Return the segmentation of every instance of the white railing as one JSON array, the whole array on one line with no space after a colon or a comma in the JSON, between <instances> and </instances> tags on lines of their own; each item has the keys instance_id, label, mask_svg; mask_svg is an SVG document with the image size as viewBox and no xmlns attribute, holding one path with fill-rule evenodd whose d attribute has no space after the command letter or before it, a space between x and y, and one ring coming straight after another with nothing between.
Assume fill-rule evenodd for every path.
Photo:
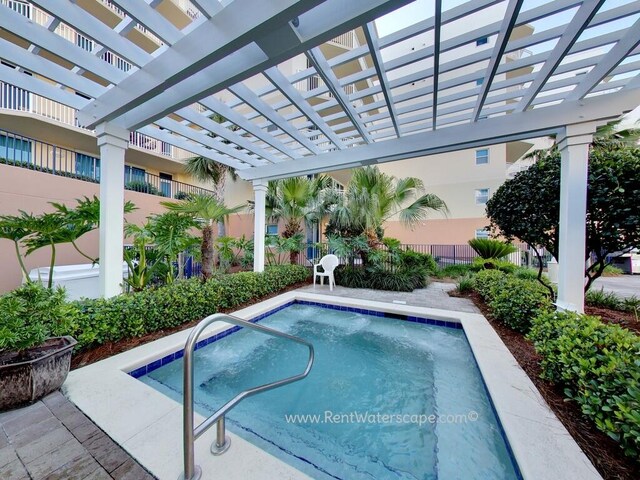
<instances>
[{"instance_id":1,"label":"white railing","mask_svg":"<svg viewBox=\"0 0 640 480\"><path fill-rule=\"evenodd\" d=\"M294 88L300 91L311 91L323 86L325 86L325 83L319 75L313 75L305 79L298 81L293 84ZM343 91L348 95L350 95L356 92L355 85L353 84L349 84L342 87ZM333 98L333 95L331 91L322 94Z\"/></svg>"},{"instance_id":2,"label":"white railing","mask_svg":"<svg viewBox=\"0 0 640 480\"><path fill-rule=\"evenodd\" d=\"M352 49L358 46L357 38L355 33L356 32L352 30L330 40L328 43L332 43L341 46L345 48Z\"/></svg>"},{"instance_id":3,"label":"white railing","mask_svg":"<svg viewBox=\"0 0 640 480\"><path fill-rule=\"evenodd\" d=\"M73 108L29 92L16 86L0 82L0 109L24 112L40 116L71 126L80 128L76 119L77 111ZM147 136L138 132L132 132L130 145L161 155L180 160L192 157L192 153Z\"/></svg>"}]
</instances>

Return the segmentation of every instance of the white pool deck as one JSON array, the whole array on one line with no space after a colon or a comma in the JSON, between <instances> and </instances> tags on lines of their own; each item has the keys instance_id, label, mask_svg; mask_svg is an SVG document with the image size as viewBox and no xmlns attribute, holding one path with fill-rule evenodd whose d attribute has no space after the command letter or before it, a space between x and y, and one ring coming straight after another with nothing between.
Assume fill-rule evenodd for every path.
<instances>
[{"instance_id":1,"label":"white pool deck","mask_svg":"<svg viewBox=\"0 0 640 480\"><path fill-rule=\"evenodd\" d=\"M330 296L295 290L235 312L237 317L249 319L295 300L306 300L461 323L468 339L524 480L535 480L555 478L583 480L602 478L565 428L548 406L531 381L485 318L481 314L379 302L354 298ZM190 330L185 330L71 372L63 388L64 393L92 420L160 480L176 480L182 471L182 405L125 373L183 348ZM208 452L216 431L214 427L197 441L195 451L196 464L202 466L204 480L225 478L246 480L305 479L309 477L291 466L230 432L232 447L224 455L216 457ZM211 326L201 338L206 338L231 326L221 322Z\"/></svg>"}]
</instances>

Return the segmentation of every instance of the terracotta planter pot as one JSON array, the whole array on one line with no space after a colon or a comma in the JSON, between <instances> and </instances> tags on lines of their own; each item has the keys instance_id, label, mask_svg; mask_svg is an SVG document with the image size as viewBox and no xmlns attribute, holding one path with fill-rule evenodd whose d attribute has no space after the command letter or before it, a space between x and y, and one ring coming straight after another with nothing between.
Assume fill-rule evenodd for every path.
<instances>
[{"instance_id":1,"label":"terracotta planter pot","mask_svg":"<svg viewBox=\"0 0 640 480\"><path fill-rule=\"evenodd\" d=\"M35 402L39 399L57 389L64 383L70 369L70 364L73 348L77 343L75 339L69 336L49 338L40 346L29 349L21 354L5 354L0 360L0 411Z\"/></svg>"}]
</instances>

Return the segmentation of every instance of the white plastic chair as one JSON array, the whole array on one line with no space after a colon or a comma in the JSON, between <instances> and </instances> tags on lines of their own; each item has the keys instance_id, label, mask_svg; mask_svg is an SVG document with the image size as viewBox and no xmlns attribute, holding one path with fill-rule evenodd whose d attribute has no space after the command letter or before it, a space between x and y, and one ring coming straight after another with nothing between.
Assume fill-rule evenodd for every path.
<instances>
[{"instance_id":1,"label":"white plastic chair","mask_svg":"<svg viewBox=\"0 0 640 480\"><path fill-rule=\"evenodd\" d=\"M314 265L314 287L316 284L316 278L320 277L321 281L321 285L324 285L324 278L328 277L329 281L330 291L332 291L335 284L334 272L335 268L339 265L339 260L337 256L331 254L323 256L319 263ZM322 265L323 272L319 272L317 268Z\"/></svg>"}]
</instances>

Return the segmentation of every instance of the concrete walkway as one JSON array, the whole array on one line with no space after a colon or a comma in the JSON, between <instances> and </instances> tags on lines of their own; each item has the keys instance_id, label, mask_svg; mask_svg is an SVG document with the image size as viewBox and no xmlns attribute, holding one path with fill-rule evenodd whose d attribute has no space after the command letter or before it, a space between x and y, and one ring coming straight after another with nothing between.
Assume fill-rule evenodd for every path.
<instances>
[{"instance_id":1,"label":"concrete walkway","mask_svg":"<svg viewBox=\"0 0 640 480\"><path fill-rule=\"evenodd\" d=\"M621 297L628 298L634 296L640 298L640 275L623 275L615 277L600 277L594 282L590 290L599 290L602 288L606 292L612 292Z\"/></svg>"},{"instance_id":2,"label":"concrete walkway","mask_svg":"<svg viewBox=\"0 0 640 480\"><path fill-rule=\"evenodd\" d=\"M454 289L456 284L437 282L432 282L427 288L414 290L413 292L396 292L365 289L358 289L336 286L331 293L327 285L311 285L306 287L302 287L300 291L339 297L348 297L380 302L399 303L414 306L433 308L471 313L481 313L470 299L462 298L450 297L447 292Z\"/></svg>"},{"instance_id":3,"label":"concrete walkway","mask_svg":"<svg viewBox=\"0 0 640 480\"><path fill-rule=\"evenodd\" d=\"M0 414L0 480L107 480L111 479L124 480L150 480L154 478L94 424L76 407L59 392L54 392L40 401L32 405Z\"/></svg>"}]
</instances>

